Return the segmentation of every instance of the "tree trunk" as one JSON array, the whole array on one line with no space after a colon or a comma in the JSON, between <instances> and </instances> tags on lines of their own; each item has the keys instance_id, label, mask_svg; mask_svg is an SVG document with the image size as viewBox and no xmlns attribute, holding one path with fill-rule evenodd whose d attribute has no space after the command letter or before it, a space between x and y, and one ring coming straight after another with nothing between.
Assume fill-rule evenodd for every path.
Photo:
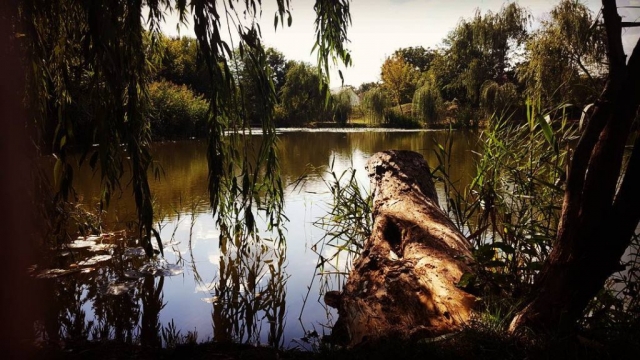
<instances>
[{"instance_id":1,"label":"tree trunk","mask_svg":"<svg viewBox=\"0 0 640 360\"><path fill-rule=\"evenodd\" d=\"M367 164L372 189L374 225L370 236L361 255L356 261L342 292L330 292L324 297L327 304L338 309L339 318L333 329L332 341L351 346L388 337L407 339L442 335L459 329L469 318L476 298L456 286L464 273L472 273L466 262L471 259L470 244L439 207L436 194L427 163L421 155L410 151L387 151L375 154Z\"/></svg>"},{"instance_id":2,"label":"tree trunk","mask_svg":"<svg viewBox=\"0 0 640 360\"><path fill-rule=\"evenodd\" d=\"M551 253L535 283L533 296L524 309L517 314L509 327L512 332L528 329L535 331L569 331L581 316L589 301L602 289L607 278L619 268L619 261L629 244L640 218L640 144L637 140L626 168L622 171L624 151L640 101L640 41L636 46L627 64L621 41L621 20L617 12L615 0L603 0L603 16L607 33L609 72L607 84L596 105L594 112L574 152L569 166L561 219L555 244Z\"/></svg>"}]
</instances>

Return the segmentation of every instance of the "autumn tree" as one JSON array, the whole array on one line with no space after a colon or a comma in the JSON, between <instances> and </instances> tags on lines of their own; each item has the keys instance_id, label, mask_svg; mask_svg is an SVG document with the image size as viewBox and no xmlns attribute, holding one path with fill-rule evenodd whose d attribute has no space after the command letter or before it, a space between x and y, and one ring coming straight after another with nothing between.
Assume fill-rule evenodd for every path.
<instances>
[{"instance_id":1,"label":"autumn tree","mask_svg":"<svg viewBox=\"0 0 640 360\"><path fill-rule=\"evenodd\" d=\"M415 89L416 81L419 75L416 69L415 69L409 64L405 62L403 58L396 56L391 56L385 60L382 66L381 71L382 86L390 95L396 105L400 107L403 103L410 102Z\"/></svg>"}]
</instances>

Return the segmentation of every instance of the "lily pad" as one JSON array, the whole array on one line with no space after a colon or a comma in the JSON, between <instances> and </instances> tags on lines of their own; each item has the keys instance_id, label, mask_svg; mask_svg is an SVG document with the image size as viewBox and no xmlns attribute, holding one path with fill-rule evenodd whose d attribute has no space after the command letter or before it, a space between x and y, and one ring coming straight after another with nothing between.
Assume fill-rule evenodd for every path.
<instances>
[{"instance_id":1,"label":"lily pad","mask_svg":"<svg viewBox=\"0 0 640 360\"><path fill-rule=\"evenodd\" d=\"M68 245L69 248L79 249L80 248L88 248L96 245L96 241L92 240L83 240L79 239L74 241L69 244Z\"/></svg>"},{"instance_id":2,"label":"lily pad","mask_svg":"<svg viewBox=\"0 0 640 360\"><path fill-rule=\"evenodd\" d=\"M91 258L78 262L79 267L80 266L89 266L97 264L97 263L106 261L111 259L113 257L110 255L98 255Z\"/></svg>"},{"instance_id":3,"label":"lily pad","mask_svg":"<svg viewBox=\"0 0 640 360\"><path fill-rule=\"evenodd\" d=\"M140 273L155 276L173 276L182 274L184 271L183 267L175 264L155 264L152 263L141 266Z\"/></svg>"},{"instance_id":4,"label":"lily pad","mask_svg":"<svg viewBox=\"0 0 640 360\"><path fill-rule=\"evenodd\" d=\"M131 279L139 279L145 276L145 275L136 270L131 269L125 271L124 274L125 277Z\"/></svg>"},{"instance_id":5,"label":"lily pad","mask_svg":"<svg viewBox=\"0 0 640 360\"><path fill-rule=\"evenodd\" d=\"M206 303L213 304L218 302L219 300L218 296L212 296L214 297L202 298L201 299L202 301Z\"/></svg>"},{"instance_id":6,"label":"lily pad","mask_svg":"<svg viewBox=\"0 0 640 360\"><path fill-rule=\"evenodd\" d=\"M116 245L112 244L98 244L91 246L89 249L89 251L94 252L105 251L116 247Z\"/></svg>"},{"instance_id":7,"label":"lily pad","mask_svg":"<svg viewBox=\"0 0 640 360\"><path fill-rule=\"evenodd\" d=\"M145 250L141 247L136 247L134 248L126 248L124 253L126 257L127 256L144 256L146 255Z\"/></svg>"},{"instance_id":8,"label":"lily pad","mask_svg":"<svg viewBox=\"0 0 640 360\"><path fill-rule=\"evenodd\" d=\"M136 284L136 282L125 282L123 283L114 283L109 285L104 292L106 296L107 295L114 295L116 296L121 295L128 292L134 288Z\"/></svg>"},{"instance_id":9,"label":"lily pad","mask_svg":"<svg viewBox=\"0 0 640 360\"><path fill-rule=\"evenodd\" d=\"M48 269L41 272L35 276L36 278L41 279L48 279L55 278L70 274L79 271L79 269Z\"/></svg>"}]
</instances>

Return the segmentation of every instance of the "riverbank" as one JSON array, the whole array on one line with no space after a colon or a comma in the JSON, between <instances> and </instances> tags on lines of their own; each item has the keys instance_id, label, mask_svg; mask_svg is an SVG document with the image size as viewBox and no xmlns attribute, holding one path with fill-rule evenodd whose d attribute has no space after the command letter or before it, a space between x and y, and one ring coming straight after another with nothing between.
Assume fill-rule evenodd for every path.
<instances>
[{"instance_id":1,"label":"riverbank","mask_svg":"<svg viewBox=\"0 0 640 360\"><path fill-rule=\"evenodd\" d=\"M503 330L496 330L485 324L473 324L460 333L431 340L425 340L414 342L384 341L349 349L319 345L315 351L303 351L299 349L279 350L273 348L243 344L207 342L196 344L181 344L173 348L155 349L137 345L112 342L88 342L65 349L59 349L43 347L35 349L24 358L41 359L203 359L251 360L270 359L328 360L355 359L466 359L619 359L632 358L640 353L640 345L638 328L618 329L615 333L601 334L597 339L584 336L517 339L506 335Z\"/></svg>"}]
</instances>

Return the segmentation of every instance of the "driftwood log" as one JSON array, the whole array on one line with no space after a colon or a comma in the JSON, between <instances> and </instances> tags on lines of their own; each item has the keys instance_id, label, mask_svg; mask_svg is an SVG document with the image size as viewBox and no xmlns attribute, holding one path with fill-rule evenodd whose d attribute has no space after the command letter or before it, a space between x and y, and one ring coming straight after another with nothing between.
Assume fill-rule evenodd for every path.
<instances>
[{"instance_id":1,"label":"driftwood log","mask_svg":"<svg viewBox=\"0 0 640 360\"><path fill-rule=\"evenodd\" d=\"M350 346L383 339L396 338L411 340L442 335L458 330L470 317L476 298L456 286L463 274L473 272L468 265L472 257L469 243L438 205L437 196L427 163L420 154L409 151L386 151L375 154L368 160L367 169L371 181L374 223L372 233L359 257L356 261L342 292L327 292L324 303L338 309L339 316L331 336L331 341Z\"/></svg>"}]
</instances>

